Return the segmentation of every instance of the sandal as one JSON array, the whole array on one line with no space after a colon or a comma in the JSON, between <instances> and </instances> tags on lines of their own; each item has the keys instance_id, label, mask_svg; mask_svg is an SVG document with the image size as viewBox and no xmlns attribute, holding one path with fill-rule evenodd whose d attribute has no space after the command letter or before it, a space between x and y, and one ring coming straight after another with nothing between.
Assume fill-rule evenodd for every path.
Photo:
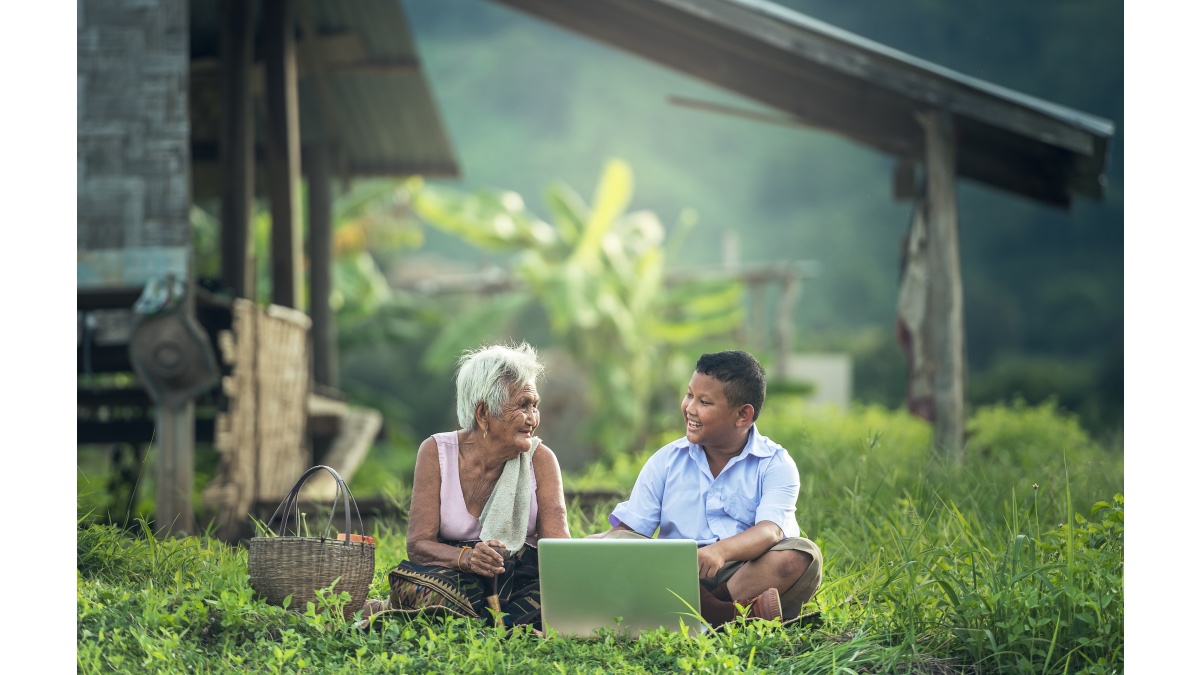
<instances>
[{"instance_id":1,"label":"sandal","mask_svg":"<svg viewBox=\"0 0 1200 675\"><path fill-rule=\"evenodd\" d=\"M767 589L765 592L747 601L737 603L741 605L750 607L749 618L754 618L768 620L782 618L781 604L779 594L776 588L772 587Z\"/></svg>"},{"instance_id":2,"label":"sandal","mask_svg":"<svg viewBox=\"0 0 1200 675\"><path fill-rule=\"evenodd\" d=\"M365 619L381 612L386 611L390 608L390 603L389 599L375 600L368 599L364 604L362 608L363 614L363 618Z\"/></svg>"}]
</instances>

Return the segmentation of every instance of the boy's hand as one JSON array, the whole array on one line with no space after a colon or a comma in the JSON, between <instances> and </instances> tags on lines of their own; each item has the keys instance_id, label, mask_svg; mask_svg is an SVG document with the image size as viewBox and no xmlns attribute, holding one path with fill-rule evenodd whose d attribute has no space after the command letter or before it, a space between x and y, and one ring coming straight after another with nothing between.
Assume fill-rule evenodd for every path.
<instances>
[{"instance_id":1,"label":"boy's hand","mask_svg":"<svg viewBox=\"0 0 1200 675\"><path fill-rule=\"evenodd\" d=\"M726 562L726 558L721 553L716 543L698 549L698 556L699 576L702 578L713 578L716 574Z\"/></svg>"}]
</instances>

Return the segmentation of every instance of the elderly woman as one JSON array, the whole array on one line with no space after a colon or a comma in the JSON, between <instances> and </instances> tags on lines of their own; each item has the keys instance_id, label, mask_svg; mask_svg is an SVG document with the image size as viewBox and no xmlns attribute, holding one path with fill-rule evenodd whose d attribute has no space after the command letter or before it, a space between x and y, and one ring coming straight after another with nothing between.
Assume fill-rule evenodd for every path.
<instances>
[{"instance_id":1,"label":"elderly woman","mask_svg":"<svg viewBox=\"0 0 1200 675\"><path fill-rule=\"evenodd\" d=\"M413 611L439 607L457 614L494 620L492 609L502 613L505 625L529 624L541 628L537 543L541 538L569 538L560 468L554 453L535 436L540 419L536 381L543 369L533 348L523 343L517 346L491 345L467 353L460 359L457 377L457 415L460 429L429 436L418 448L407 534L408 559L389 574L391 593L388 604L368 601L365 616L384 609Z\"/></svg>"}]
</instances>

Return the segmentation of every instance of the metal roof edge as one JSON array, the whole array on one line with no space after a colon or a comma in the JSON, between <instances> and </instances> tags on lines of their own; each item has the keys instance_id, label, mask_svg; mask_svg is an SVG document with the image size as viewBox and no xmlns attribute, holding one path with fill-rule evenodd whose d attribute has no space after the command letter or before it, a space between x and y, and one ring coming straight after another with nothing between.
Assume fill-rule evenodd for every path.
<instances>
[{"instance_id":1,"label":"metal roof edge","mask_svg":"<svg viewBox=\"0 0 1200 675\"><path fill-rule=\"evenodd\" d=\"M766 0L655 0L711 21L716 21L717 17L705 10L704 5L720 5L731 6L825 38L890 61L900 66L924 71L929 74L1035 111L1083 131L1108 138L1114 134L1115 124L1110 120L1016 91L948 68L876 42Z\"/></svg>"}]
</instances>

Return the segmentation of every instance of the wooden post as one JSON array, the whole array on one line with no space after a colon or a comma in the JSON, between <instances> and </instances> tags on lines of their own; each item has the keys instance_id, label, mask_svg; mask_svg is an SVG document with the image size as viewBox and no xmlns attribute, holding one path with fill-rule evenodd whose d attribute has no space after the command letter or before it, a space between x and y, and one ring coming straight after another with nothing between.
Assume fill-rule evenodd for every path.
<instances>
[{"instance_id":1,"label":"wooden post","mask_svg":"<svg viewBox=\"0 0 1200 675\"><path fill-rule=\"evenodd\" d=\"M800 292L800 283L798 274L793 272L788 274L781 289L777 311L776 333L777 349L776 378L782 381L787 378L788 368L788 361L792 346L792 322L791 315L793 306Z\"/></svg>"},{"instance_id":2,"label":"wooden post","mask_svg":"<svg viewBox=\"0 0 1200 675\"><path fill-rule=\"evenodd\" d=\"M334 388L338 386L339 375L338 371L336 327L330 302L332 290L332 210L330 156L327 148L315 146L306 150L308 173L308 190L310 301L309 315L312 319L312 330L314 370L314 381L318 384Z\"/></svg>"},{"instance_id":3,"label":"wooden post","mask_svg":"<svg viewBox=\"0 0 1200 675\"><path fill-rule=\"evenodd\" d=\"M192 499L195 429L195 404L191 399L179 405L170 407L161 404L156 406L156 444L160 450L156 453L155 486L156 505L155 526L156 536L163 538L176 533L191 534L195 532Z\"/></svg>"},{"instance_id":4,"label":"wooden post","mask_svg":"<svg viewBox=\"0 0 1200 675\"><path fill-rule=\"evenodd\" d=\"M724 269L731 274L735 274L740 264L740 238L738 232L732 229L727 229L722 234L722 256ZM744 323L736 327L734 339L737 345L745 347L747 340L747 332Z\"/></svg>"},{"instance_id":5,"label":"wooden post","mask_svg":"<svg viewBox=\"0 0 1200 675\"><path fill-rule=\"evenodd\" d=\"M292 1L288 0L265 0L263 8L264 56L266 68L266 91L268 142L268 175L271 217L272 300L274 304L297 309L300 297L300 276L298 272L302 259L299 208L300 145L296 51Z\"/></svg>"},{"instance_id":6,"label":"wooden post","mask_svg":"<svg viewBox=\"0 0 1200 675\"><path fill-rule=\"evenodd\" d=\"M963 312L956 195L956 155L954 123L949 113L944 111L929 111L917 116L925 132L930 290L928 301L930 344L934 366L934 444L936 451L955 459L960 459L964 438L964 392L965 386Z\"/></svg>"},{"instance_id":7,"label":"wooden post","mask_svg":"<svg viewBox=\"0 0 1200 675\"><path fill-rule=\"evenodd\" d=\"M221 270L223 283L234 291L235 296L254 299L255 277L253 243L254 191L254 133L250 76L253 55L252 2L240 0L222 0L221 66L222 72L222 106L220 151L221 173Z\"/></svg>"},{"instance_id":8,"label":"wooden post","mask_svg":"<svg viewBox=\"0 0 1200 675\"><path fill-rule=\"evenodd\" d=\"M754 349L765 351L769 348L769 321L766 310L766 290L767 284L763 282L752 282L750 286L751 292L751 313L750 318L747 322L751 328L751 332L754 336L751 343Z\"/></svg>"}]
</instances>

